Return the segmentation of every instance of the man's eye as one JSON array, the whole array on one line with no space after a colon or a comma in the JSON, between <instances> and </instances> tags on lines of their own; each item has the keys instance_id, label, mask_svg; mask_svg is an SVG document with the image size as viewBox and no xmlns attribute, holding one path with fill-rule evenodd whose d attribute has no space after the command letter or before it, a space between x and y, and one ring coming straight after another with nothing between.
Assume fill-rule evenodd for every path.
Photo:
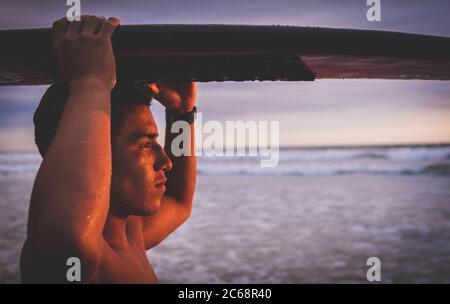
<instances>
[{"instance_id":1,"label":"man's eye","mask_svg":"<svg viewBox=\"0 0 450 304\"><path fill-rule=\"evenodd\" d=\"M151 143L145 143L141 145L141 148L150 148Z\"/></svg>"}]
</instances>

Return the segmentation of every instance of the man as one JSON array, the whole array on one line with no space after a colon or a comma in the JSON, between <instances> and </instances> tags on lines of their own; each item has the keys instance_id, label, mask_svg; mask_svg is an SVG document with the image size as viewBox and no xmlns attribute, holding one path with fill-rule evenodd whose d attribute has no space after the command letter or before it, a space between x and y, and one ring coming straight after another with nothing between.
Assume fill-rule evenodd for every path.
<instances>
[{"instance_id":1,"label":"man","mask_svg":"<svg viewBox=\"0 0 450 304\"><path fill-rule=\"evenodd\" d=\"M81 283L154 283L158 280L146 255L147 250L157 245L187 219L191 211L196 175L196 159L194 155L194 137L193 114L195 110L195 84L135 85L116 83L115 61L110 38L119 24L119 19L83 16L80 22L69 22L64 18L55 22L52 30L56 59L65 83L54 85L46 92L34 117L36 141L43 160L34 183L29 213L28 233L21 257L22 282L68 282L68 258L73 257L78 258L81 264ZM192 153L188 156L174 157L170 149L172 139L178 135L170 133L170 122L166 127L166 140L164 150L157 142L158 130L148 105L148 94L147 90L166 107L167 118L171 122L178 120L189 121L191 142L185 142Z\"/></svg>"}]
</instances>

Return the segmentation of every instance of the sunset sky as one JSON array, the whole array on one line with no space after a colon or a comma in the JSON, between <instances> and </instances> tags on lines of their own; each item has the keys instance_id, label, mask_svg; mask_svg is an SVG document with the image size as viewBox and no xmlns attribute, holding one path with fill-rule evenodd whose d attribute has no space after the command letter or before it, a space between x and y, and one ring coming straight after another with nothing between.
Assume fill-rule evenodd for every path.
<instances>
[{"instance_id":1,"label":"sunset sky","mask_svg":"<svg viewBox=\"0 0 450 304\"><path fill-rule=\"evenodd\" d=\"M285 146L304 146L433 143L450 143L450 82L430 81L334 80L323 80L314 82L212 83L198 85L198 108L203 114L203 120L280 120L280 145ZM178 23L255 24L287 24L291 25L388 30L446 36L450 36L450 1L382 0L382 22L371 23L366 20L366 0L334 1L330 0L226 1L205 0L191 1L82 1L82 13L119 17L124 24ZM38 102L46 86L30 87L0 87L0 151L21 150L34 151L32 117ZM1 1L0 6L0 29L44 27L50 27L52 21L66 14L66 1ZM153 108L159 122L163 121L162 108L155 104Z\"/></svg>"}]
</instances>

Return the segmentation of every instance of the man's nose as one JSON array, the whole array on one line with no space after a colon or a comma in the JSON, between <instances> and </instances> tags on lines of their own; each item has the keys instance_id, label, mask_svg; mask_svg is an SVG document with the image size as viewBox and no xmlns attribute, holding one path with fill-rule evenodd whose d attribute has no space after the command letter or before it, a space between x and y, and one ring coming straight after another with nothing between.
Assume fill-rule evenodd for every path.
<instances>
[{"instance_id":1,"label":"man's nose","mask_svg":"<svg viewBox=\"0 0 450 304\"><path fill-rule=\"evenodd\" d=\"M160 146L159 152L158 155L158 160L156 163L156 165L155 170L160 171L158 170L169 171L172 169L172 162L170 158L168 156L164 149Z\"/></svg>"}]
</instances>

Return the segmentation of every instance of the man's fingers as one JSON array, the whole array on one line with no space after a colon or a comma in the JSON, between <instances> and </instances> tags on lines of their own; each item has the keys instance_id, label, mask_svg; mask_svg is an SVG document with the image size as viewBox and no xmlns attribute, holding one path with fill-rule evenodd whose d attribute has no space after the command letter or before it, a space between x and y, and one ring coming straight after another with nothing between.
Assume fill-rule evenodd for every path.
<instances>
[{"instance_id":1,"label":"man's fingers","mask_svg":"<svg viewBox=\"0 0 450 304\"><path fill-rule=\"evenodd\" d=\"M104 22L98 34L107 37L111 37L113 34L116 28L120 25L120 21L119 19L114 17L110 17L107 21Z\"/></svg>"},{"instance_id":2,"label":"man's fingers","mask_svg":"<svg viewBox=\"0 0 450 304\"><path fill-rule=\"evenodd\" d=\"M53 40L55 40L63 36L67 29L69 22L66 17L64 17L54 22L52 28L52 32Z\"/></svg>"},{"instance_id":3,"label":"man's fingers","mask_svg":"<svg viewBox=\"0 0 450 304\"><path fill-rule=\"evenodd\" d=\"M121 22L116 18L111 18L105 21L105 17L89 16L81 16L81 21L68 21L66 17L62 18L58 20L53 23L52 32L53 38L54 40L65 35L75 35L80 33L89 34L97 34L104 27L105 34L109 35L111 36L117 26ZM111 24L106 24L109 20Z\"/></svg>"},{"instance_id":4,"label":"man's fingers","mask_svg":"<svg viewBox=\"0 0 450 304\"><path fill-rule=\"evenodd\" d=\"M159 87L154 83L149 83L147 86L149 87L154 95L158 95L160 90L159 91Z\"/></svg>"},{"instance_id":5,"label":"man's fingers","mask_svg":"<svg viewBox=\"0 0 450 304\"><path fill-rule=\"evenodd\" d=\"M85 18L82 17L83 23L82 33L87 34L97 34L97 33L100 29L102 25L105 21L105 17L89 16L85 16Z\"/></svg>"},{"instance_id":6,"label":"man's fingers","mask_svg":"<svg viewBox=\"0 0 450 304\"><path fill-rule=\"evenodd\" d=\"M83 19L80 21L69 21L68 27L64 35L67 36L79 34L81 30L82 26Z\"/></svg>"}]
</instances>

